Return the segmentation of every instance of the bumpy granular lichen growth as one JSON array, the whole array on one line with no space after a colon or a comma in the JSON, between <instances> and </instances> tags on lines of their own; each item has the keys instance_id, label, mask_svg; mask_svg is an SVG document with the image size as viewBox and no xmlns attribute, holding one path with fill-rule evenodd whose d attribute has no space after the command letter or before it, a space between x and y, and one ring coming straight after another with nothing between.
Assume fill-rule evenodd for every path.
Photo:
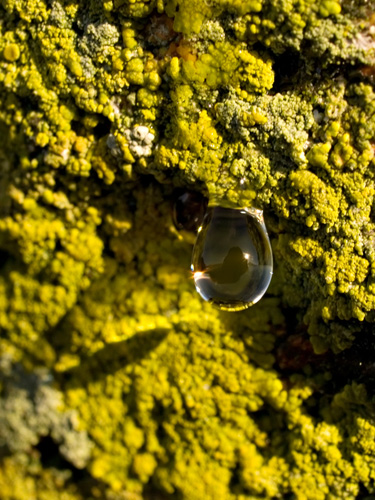
<instances>
[{"instance_id":1,"label":"bumpy granular lichen growth","mask_svg":"<svg viewBox=\"0 0 375 500\"><path fill-rule=\"evenodd\" d=\"M135 499L243 500L252 498L351 499L375 495L374 466L373 344L371 330L375 317L374 169L375 165L375 8L367 0L230 0L84 1L3 0L0 5L0 345L2 353L0 384L0 489L3 499ZM171 222L170 203L174 187L193 188L225 204L263 208L275 255L276 271L269 295L247 312L234 314L215 311L197 296L189 270L191 247L178 233Z\"/></svg>"}]
</instances>

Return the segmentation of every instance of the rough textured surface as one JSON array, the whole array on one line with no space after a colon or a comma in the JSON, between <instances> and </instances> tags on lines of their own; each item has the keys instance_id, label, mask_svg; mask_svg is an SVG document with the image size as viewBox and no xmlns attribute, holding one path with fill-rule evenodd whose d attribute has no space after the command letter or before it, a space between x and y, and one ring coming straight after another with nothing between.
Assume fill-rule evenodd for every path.
<instances>
[{"instance_id":1,"label":"rough textured surface","mask_svg":"<svg viewBox=\"0 0 375 500\"><path fill-rule=\"evenodd\" d=\"M370 0L152 0L148 1L0 0L0 392L0 489L3 500L136 500L369 499L375 495L375 408L374 404L375 238L374 204L375 182L375 4ZM244 313L222 313L200 301L189 272L191 245L179 236L171 221L170 203L174 187L191 187L224 203L263 208L275 255L275 276L268 294L260 303Z\"/></svg>"}]
</instances>

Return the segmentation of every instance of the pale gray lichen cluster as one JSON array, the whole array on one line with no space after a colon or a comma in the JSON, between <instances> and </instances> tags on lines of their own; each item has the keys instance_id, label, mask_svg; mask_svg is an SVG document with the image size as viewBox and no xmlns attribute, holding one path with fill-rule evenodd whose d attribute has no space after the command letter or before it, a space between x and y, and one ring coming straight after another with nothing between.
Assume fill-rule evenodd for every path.
<instances>
[{"instance_id":1,"label":"pale gray lichen cluster","mask_svg":"<svg viewBox=\"0 0 375 500\"><path fill-rule=\"evenodd\" d=\"M28 372L18 363L13 363L6 355L0 358L0 376L1 389L0 410L0 455L11 453L28 453L37 446L41 439L48 436L56 443L62 456L77 468L84 468L88 462L92 447L86 431L79 429L78 415L76 411L64 410L62 394L52 386L52 378L47 369L36 369L32 372Z\"/></svg>"},{"instance_id":2,"label":"pale gray lichen cluster","mask_svg":"<svg viewBox=\"0 0 375 500\"><path fill-rule=\"evenodd\" d=\"M0 4L0 344L4 357L2 369L0 492L5 500L61 500L116 499L246 500L250 499L341 500L374 494L373 324L375 320L375 91L374 2L347 0L161 0L155 1L3 0ZM271 238L277 266L268 296L246 313L224 314L199 299L189 270L192 248L171 224L171 205L174 187L193 188L224 203L262 208ZM47 436L63 470L53 467L44 455ZM79 485L77 469L81 467L87 488Z\"/></svg>"}]
</instances>

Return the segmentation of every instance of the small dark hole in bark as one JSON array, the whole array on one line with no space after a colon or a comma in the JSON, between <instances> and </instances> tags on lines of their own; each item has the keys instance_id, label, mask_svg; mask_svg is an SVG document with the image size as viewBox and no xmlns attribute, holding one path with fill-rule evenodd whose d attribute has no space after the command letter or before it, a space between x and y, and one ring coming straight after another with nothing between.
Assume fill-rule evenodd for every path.
<instances>
[{"instance_id":1,"label":"small dark hole in bark","mask_svg":"<svg viewBox=\"0 0 375 500\"><path fill-rule=\"evenodd\" d=\"M4 267L5 267L6 264L11 255L10 254L10 253L5 250L1 249L0 250L0 269Z\"/></svg>"},{"instance_id":2,"label":"small dark hole in bark","mask_svg":"<svg viewBox=\"0 0 375 500\"><path fill-rule=\"evenodd\" d=\"M99 122L93 129L94 134L97 139L99 139L109 134L111 129L111 122L108 118L102 117L101 118Z\"/></svg>"},{"instance_id":3,"label":"small dark hole in bark","mask_svg":"<svg viewBox=\"0 0 375 500\"><path fill-rule=\"evenodd\" d=\"M293 87L297 79L297 75L301 67L301 61L298 53L290 50L289 50L279 56L276 60L274 66L275 77L274 84L272 90L274 92L281 92Z\"/></svg>"}]
</instances>

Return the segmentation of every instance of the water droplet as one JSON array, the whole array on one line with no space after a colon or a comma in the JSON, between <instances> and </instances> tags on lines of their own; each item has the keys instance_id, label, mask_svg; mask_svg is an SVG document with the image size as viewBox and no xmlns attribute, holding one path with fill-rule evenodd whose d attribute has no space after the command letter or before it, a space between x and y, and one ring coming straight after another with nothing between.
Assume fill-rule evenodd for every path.
<instances>
[{"instance_id":1,"label":"water droplet","mask_svg":"<svg viewBox=\"0 0 375 500\"><path fill-rule=\"evenodd\" d=\"M198 229L202 224L207 206L207 199L201 194L197 192L189 190L179 190L174 193L174 200L172 208L172 216L175 227L179 230L183 230L196 233Z\"/></svg>"},{"instance_id":2,"label":"water droplet","mask_svg":"<svg viewBox=\"0 0 375 500\"><path fill-rule=\"evenodd\" d=\"M245 309L259 301L268 288L272 275L273 263L271 246L261 211L253 209L235 209L216 206L209 207L206 213L193 250L192 267L196 288L202 298L210 302L218 308L229 311L237 311Z\"/></svg>"}]
</instances>

